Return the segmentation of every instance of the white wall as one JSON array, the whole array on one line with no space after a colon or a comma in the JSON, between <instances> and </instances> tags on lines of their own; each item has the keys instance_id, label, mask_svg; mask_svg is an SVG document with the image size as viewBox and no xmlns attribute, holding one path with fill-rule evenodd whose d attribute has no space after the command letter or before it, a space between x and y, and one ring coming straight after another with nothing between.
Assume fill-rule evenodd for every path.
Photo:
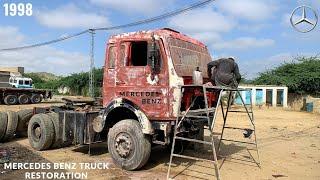
<instances>
[{"instance_id":1,"label":"white wall","mask_svg":"<svg viewBox=\"0 0 320 180\"><path fill-rule=\"evenodd\" d=\"M277 90L282 90L283 92L283 97L282 101L283 103L283 107L287 107L288 89L287 87L277 86L239 86L240 90L242 88L247 89L251 89L252 91L251 90L252 97L251 102L252 100L253 105L256 105L256 90L258 89L262 89L263 95L262 100L265 105L266 103L266 95L267 89L271 89L272 91L272 106L276 107L277 105ZM244 95L244 93L240 93L243 95ZM245 97L242 98L245 99Z\"/></svg>"}]
</instances>

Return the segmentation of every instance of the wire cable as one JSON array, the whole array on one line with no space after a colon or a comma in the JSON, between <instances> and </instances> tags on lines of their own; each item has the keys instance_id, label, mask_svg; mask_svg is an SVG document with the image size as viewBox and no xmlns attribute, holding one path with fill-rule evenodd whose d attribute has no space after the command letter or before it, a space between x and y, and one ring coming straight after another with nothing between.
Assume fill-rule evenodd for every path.
<instances>
[{"instance_id":1,"label":"wire cable","mask_svg":"<svg viewBox=\"0 0 320 180\"><path fill-rule=\"evenodd\" d=\"M166 13L161 15L146 19L126 24L116 26L97 28L93 28L82 31L81 32L66 36L56 39L44 42L31 45L9 48L0 49L0 52L5 51L14 51L32 48L34 48L51 44L67 40L81 35L92 31L113 30L118 29L135 26L149 23L172 17L180 14L203 6L215 0L204 0L206 1L201 1L190 5L190 6Z\"/></svg>"},{"instance_id":2,"label":"wire cable","mask_svg":"<svg viewBox=\"0 0 320 180\"><path fill-rule=\"evenodd\" d=\"M204 1L203 1L192 4L189 6L188 7L177 10L170 12L157 16L147 19L138 21L131 23L117 26L100 28L95 28L92 30L111 30L123 28L135 26L143 24L151 23L152 22L161 20L169 18L180 14L200 7L205 5L215 0L206 0Z\"/></svg>"},{"instance_id":3,"label":"wire cable","mask_svg":"<svg viewBox=\"0 0 320 180\"><path fill-rule=\"evenodd\" d=\"M89 30L85 30L85 31L80 32L72 35L66 36L56 39L45 42L35 44L26 46L15 47L11 48L0 49L0 51L15 51L25 49L33 48L47 45L55 43L69 39L79 36L88 32L89 32Z\"/></svg>"}]
</instances>

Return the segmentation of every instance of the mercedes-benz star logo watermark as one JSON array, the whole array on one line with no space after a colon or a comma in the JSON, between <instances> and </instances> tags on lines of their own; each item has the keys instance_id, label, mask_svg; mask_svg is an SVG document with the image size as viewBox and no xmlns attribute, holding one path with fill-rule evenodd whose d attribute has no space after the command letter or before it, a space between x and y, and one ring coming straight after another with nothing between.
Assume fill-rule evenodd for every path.
<instances>
[{"instance_id":1,"label":"mercedes-benz star logo watermark","mask_svg":"<svg viewBox=\"0 0 320 180\"><path fill-rule=\"evenodd\" d=\"M303 5L294 9L291 15L290 20L291 24L296 30L300 32L305 33L312 31L316 26L318 21L318 16L315 10L309 6ZM299 9L302 9L302 15L300 19L298 19L295 17L299 15L295 14L297 13L301 10ZM307 17L308 16L310 17Z\"/></svg>"}]
</instances>

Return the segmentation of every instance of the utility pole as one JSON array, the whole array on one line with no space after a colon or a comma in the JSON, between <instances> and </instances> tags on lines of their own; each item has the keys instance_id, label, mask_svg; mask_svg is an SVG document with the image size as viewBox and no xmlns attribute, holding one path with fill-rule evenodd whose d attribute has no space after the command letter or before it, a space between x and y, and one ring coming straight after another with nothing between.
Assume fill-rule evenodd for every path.
<instances>
[{"instance_id":1,"label":"utility pole","mask_svg":"<svg viewBox=\"0 0 320 180\"><path fill-rule=\"evenodd\" d=\"M91 42L90 59L90 63L89 80L89 96L93 98L94 96L94 40L95 30L91 29L89 29L89 33L91 34Z\"/></svg>"}]
</instances>

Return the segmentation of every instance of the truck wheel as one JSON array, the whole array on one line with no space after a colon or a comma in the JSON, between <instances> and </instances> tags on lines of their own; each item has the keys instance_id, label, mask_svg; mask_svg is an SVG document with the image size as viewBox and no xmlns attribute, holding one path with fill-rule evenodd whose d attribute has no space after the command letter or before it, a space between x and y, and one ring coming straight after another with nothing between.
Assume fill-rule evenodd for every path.
<instances>
[{"instance_id":1,"label":"truck wheel","mask_svg":"<svg viewBox=\"0 0 320 180\"><path fill-rule=\"evenodd\" d=\"M17 104L17 100L18 102L17 97L16 95L7 95L6 97L5 95L4 102L6 105L12 105Z\"/></svg>"},{"instance_id":2,"label":"truck wheel","mask_svg":"<svg viewBox=\"0 0 320 180\"><path fill-rule=\"evenodd\" d=\"M51 147L53 148L57 148L62 147L63 143L62 142L62 138L61 140L59 136L60 134L59 121L59 117L58 113L52 112L47 114L50 118L54 126L54 139L53 143Z\"/></svg>"},{"instance_id":3,"label":"truck wheel","mask_svg":"<svg viewBox=\"0 0 320 180\"><path fill-rule=\"evenodd\" d=\"M42 114L36 114L31 118L29 123L28 126L28 137L31 147L37 150L45 150L49 148L52 144L54 137L54 128L53 124L48 115Z\"/></svg>"},{"instance_id":4,"label":"truck wheel","mask_svg":"<svg viewBox=\"0 0 320 180\"><path fill-rule=\"evenodd\" d=\"M5 136L7 125L7 120L8 122L7 117L7 113L5 112L0 112L0 141L1 143L4 136Z\"/></svg>"},{"instance_id":5,"label":"truck wheel","mask_svg":"<svg viewBox=\"0 0 320 180\"><path fill-rule=\"evenodd\" d=\"M126 170L133 170L138 169L145 165L149 158L151 150L151 146L150 139L143 134L140 124L136 120L129 119L123 120L117 123L109 130L108 137L108 149L112 156L114 163Z\"/></svg>"},{"instance_id":6,"label":"truck wheel","mask_svg":"<svg viewBox=\"0 0 320 180\"><path fill-rule=\"evenodd\" d=\"M38 94L33 94L31 97L31 101L33 104L40 103L42 100L42 96Z\"/></svg>"},{"instance_id":7,"label":"truck wheel","mask_svg":"<svg viewBox=\"0 0 320 180\"><path fill-rule=\"evenodd\" d=\"M28 128L28 124L30 120L33 115L33 110L31 109L27 109L25 110L21 110L17 112L18 116L18 123L17 130L16 132L17 136L22 137L26 137L28 136L27 132Z\"/></svg>"},{"instance_id":8,"label":"truck wheel","mask_svg":"<svg viewBox=\"0 0 320 180\"><path fill-rule=\"evenodd\" d=\"M28 104L30 100L29 96L25 94L23 94L18 97L18 102L21 104Z\"/></svg>"},{"instance_id":9,"label":"truck wheel","mask_svg":"<svg viewBox=\"0 0 320 180\"><path fill-rule=\"evenodd\" d=\"M3 141L7 141L13 138L15 134L18 122L18 117L17 113L12 111L8 111L7 114L7 118L8 120L6 130L5 136L3 137Z\"/></svg>"}]
</instances>

